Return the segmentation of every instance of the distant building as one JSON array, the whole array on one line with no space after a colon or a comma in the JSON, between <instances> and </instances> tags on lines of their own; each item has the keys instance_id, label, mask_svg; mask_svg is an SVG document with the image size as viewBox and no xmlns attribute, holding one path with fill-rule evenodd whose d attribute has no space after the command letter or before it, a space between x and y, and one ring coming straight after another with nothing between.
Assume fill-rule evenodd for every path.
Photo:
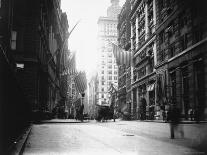
<instances>
[{"instance_id":1,"label":"distant building","mask_svg":"<svg viewBox=\"0 0 207 155\"><path fill-rule=\"evenodd\" d=\"M88 84L89 88L88 86L88 94L89 92L88 99L89 111L89 115L91 118L95 118L96 116L97 110L96 112L97 97L97 92L96 94L97 90L98 83L97 78L97 74L95 74L90 80Z\"/></svg>"},{"instance_id":2,"label":"distant building","mask_svg":"<svg viewBox=\"0 0 207 155\"><path fill-rule=\"evenodd\" d=\"M98 87L97 94L98 98L97 100L97 104L101 105L101 104L109 101L108 90L110 86L111 83L115 84L117 87L118 83L118 67L117 67L115 59L113 55L111 43L109 42L117 43L117 31L118 13L120 12L121 8L119 5L119 0L111 0L111 5L107 10L107 17L100 17L98 20L98 42L99 40L98 50L100 54L100 62L98 66Z\"/></svg>"}]
</instances>

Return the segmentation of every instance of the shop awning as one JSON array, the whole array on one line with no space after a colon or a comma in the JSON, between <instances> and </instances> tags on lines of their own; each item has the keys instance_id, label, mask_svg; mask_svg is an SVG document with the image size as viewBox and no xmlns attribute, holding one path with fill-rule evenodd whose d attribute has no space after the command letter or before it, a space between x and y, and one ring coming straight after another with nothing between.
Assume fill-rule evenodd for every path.
<instances>
[{"instance_id":1,"label":"shop awning","mask_svg":"<svg viewBox=\"0 0 207 155\"><path fill-rule=\"evenodd\" d=\"M152 84L147 86L147 91L153 91L155 86L155 83Z\"/></svg>"}]
</instances>

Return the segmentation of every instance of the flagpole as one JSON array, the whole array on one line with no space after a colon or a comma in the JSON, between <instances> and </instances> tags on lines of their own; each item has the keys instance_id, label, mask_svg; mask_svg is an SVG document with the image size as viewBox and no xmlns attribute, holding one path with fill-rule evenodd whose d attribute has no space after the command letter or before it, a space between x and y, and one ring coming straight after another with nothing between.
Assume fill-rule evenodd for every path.
<instances>
[{"instance_id":1,"label":"flagpole","mask_svg":"<svg viewBox=\"0 0 207 155\"><path fill-rule=\"evenodd\" d=\"M74 26L70 32L68 34L65 39L63 43L63 45L60 50L61 51L64 49L66 41L67 41L75 28L80 22L82 20L79 20ZM48 61L47 64L49 64L49 63L54 57L58 52L59 51L58 48Z\"/></svg>"}]
</instances>

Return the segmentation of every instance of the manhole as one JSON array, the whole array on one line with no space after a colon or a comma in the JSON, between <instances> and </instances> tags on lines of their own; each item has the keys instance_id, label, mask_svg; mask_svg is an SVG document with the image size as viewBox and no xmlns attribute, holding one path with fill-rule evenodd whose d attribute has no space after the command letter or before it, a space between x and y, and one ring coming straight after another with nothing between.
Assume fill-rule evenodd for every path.
<instances>
[{"instance_id":1,"label":"manhole","mask_svg":"<svg viewBox=\"0 0 207 155\"><path fill-rule=\"evenodd\" d=\"M135 136L131 134L124 134L126 135L122 135L125 136Z\"/></svg>"}]
</instances>

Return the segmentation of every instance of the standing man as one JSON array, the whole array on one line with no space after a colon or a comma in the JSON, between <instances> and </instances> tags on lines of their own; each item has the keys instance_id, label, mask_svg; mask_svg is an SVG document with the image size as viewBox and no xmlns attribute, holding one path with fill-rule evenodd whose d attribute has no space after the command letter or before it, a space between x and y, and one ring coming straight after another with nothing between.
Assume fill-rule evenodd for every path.
<instances>
[{"instance_id":1,"label":"standing man","mask_svg":"<svg viewBox=\"0 0 207 155\"><path fill-rule=\"evenodd\" d=\"M83 122L83 116L84 104L82 103L79 110L79 114L81 122Z\"/></svg>"},{"instance_id":2,"label":"standing man","mask_svg":"<svg viewBox=\"0 0 207 155\"><path fill-rule=\"evenodd\" d=\"M174 139L175 137L175 131L179 130L177 129L179 128L180 131L179 131L182 137L184 137L184 133L182 128L180 126L180 129L179 127L180 119L180 111L176 106L175 104L171 104L170 106L169 113L169 118L168 118L170 122L169 121L170 125L170 135L171 137L169 138Z\"/></svg>"}]
</instances>

